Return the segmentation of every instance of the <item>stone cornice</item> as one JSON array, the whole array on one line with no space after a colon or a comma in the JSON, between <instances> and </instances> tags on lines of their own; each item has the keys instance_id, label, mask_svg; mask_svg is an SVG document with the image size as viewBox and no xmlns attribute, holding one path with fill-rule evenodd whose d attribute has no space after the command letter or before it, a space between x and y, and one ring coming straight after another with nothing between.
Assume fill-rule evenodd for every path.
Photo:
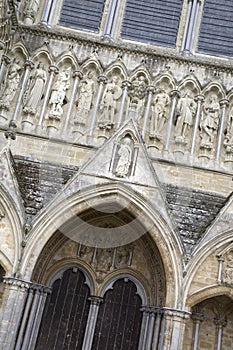
<instances>
[{"instance_id":1,"label":"stone cornice","mask_svg":"<svg viewBox=\"0 0 233 350\"><path fill-rule=\"evenodd\" d=\"M168 48L154 48L151 46L143 46L143 44L131 43L123 41L111 41L106 38L99 38L91 36L87 37L78 33L64 32L64 29L45 28L47 27L40 25L27 26L21 23L18 28L20 34L31 34L64 41L71 42L78 44L85 44L91 47L102 47L121 52L122 53L135 54L144 57L167 61L174 61L188 65L192 65L215 69L224 72L233 72L233 59L210 56L210 59L201 56L201 54L189 55L181 53L172 52L168 53Z\"/></svg>"}]
</instances>

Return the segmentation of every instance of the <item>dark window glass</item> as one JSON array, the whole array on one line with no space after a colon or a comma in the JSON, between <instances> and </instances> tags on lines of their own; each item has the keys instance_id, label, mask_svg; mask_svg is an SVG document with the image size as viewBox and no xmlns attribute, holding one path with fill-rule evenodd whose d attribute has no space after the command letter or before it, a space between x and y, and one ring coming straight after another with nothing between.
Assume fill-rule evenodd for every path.
<instances>
[{"instance_id":1,"label":"dark window glass","mask_svg":"<svg viewBox=\"0 0 233 350\"><path fill-rule=\"evenodd\" d=\"M199 52L220 56L233 56L233 1L229 0L206 0L204 4L204 8L199 36L198 49Z\"/></svg>"},{"instance_id":2,"label":"dark window glass","mask_svg":"<svg viewBox=\"0 0 233 350\"><path fill-rule=\"evenodd\" d=\"M61 12L59 24L63 26L70 27L76 29L80 29L94 31L98 31L99 29L102 17L105 0L64 0Z\"/></svg>"},{"instance_id":3,"label":"dark window glass","mask_svg":"<svg viewBox=\"0 0 233 350\"><path fill-rule=\"evenodd\" d=\"M122 38L154 44L158 45L174 47L176 42L183 0L141 0L137 1L133 0L127 0L121 33Z\"/></svg>"}]
</instances>

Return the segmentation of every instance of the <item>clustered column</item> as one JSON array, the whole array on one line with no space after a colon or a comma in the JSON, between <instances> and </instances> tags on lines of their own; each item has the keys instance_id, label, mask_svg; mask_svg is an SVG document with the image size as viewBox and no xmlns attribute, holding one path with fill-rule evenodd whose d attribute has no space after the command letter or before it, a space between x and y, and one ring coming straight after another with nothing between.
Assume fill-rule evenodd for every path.
<instances>
[{"instance_id":1,"label":"clustered column","mask_svg":"<svg viewBox=\"0 0 233 350\"><path fill-rule=\"evenodd\" d=\"M15 341L17 332L19 326L23 308L24 308L24 304L27 297L28 290L30 286L30 282L24 281L20 279L12 277L4 277L3 282L5 284L6 302L4 309L1 316L0 341L0 348L7 350L10 350L14 348Z\"/></svg>"},{"instance_id":2,"label":"clustered column","mask_svg":"<svg viewBox=\"0 0 233 350\"><path fill-rule=\"evenodd\" d=\"M47 295L51 293L51 288L49 288L39 284L31 284L29 289L27 298L25 304L21 321L18 335L15 347L15 350L30 350L34 348L36 340L37 332L38 332L41 319L46 299Z\"/></svg>"}]
</instances>

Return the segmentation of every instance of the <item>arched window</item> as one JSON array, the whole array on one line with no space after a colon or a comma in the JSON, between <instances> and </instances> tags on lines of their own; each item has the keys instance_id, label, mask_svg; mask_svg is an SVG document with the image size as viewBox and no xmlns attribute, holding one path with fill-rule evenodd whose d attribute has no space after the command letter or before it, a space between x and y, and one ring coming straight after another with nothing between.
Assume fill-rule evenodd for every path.
<instances>
[{"instance_id":1,"label":"arched window","mask_svg":"<svg viewBox=\"0 0 233 350\"><path fill-rule=\"evenodd\" d=\"M105 293L103 302L100 306L93 342L92 350L107 350L111 349L124 350L134 350L138 349L141 326L142 316L140 309L142 305L142 299L137 293L137 288L133 281L126 278L123 278L118 280L113 284L112 289L110 289Z\"/></svg>"},{"instance_id":2,"label":"arched window","mask_svg":"<svg viewBox=\"0 0 233 350\"><path fill-rule=\"evenodd\" d=\"M61 278L56 279L52 286L52 292L47 299L43 316L37 340L36 350L70 349L81 350L89 311L90 304L87 297L90 295L90 290L86 283L86 279L83 273L78 268L70 268L64 272Z\"/></svg>"}]
</instances>

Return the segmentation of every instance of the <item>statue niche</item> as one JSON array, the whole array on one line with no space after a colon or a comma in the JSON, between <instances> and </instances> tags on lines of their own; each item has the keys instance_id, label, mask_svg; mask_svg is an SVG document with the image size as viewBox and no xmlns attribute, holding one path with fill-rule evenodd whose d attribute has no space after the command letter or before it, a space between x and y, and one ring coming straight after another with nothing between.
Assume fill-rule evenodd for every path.
<instances>
[{"instance_id":1,"label":"statue niche","mask_svg":"<svg viewBox=\"0 0 233 350\"><path fill-rule=\"evenodd\" d=\"M125 178L130 175L130 169L132 164L133 158L133 142L131 138L127 135L121 140L121 141L118 147L117 153L115 161L116 165L115 166L115 175L118 177Z\"/></svg>"},{"instance_id":2,"label":"statue niche","mask_svg":"<svg viewBox=\"0 0 233 350\"><path fill-rule=\"evenodd\" d=\"M120 98L122 94L122 89L119 84L119 79L117 76L113 76L110 80L106 85L105 89L99 109L100 111L100 118L98 124L99 129L107 129L109 130L113 128L115 124L115 118L118 108L118 103Z\"/></svg>"}]
</instances>

